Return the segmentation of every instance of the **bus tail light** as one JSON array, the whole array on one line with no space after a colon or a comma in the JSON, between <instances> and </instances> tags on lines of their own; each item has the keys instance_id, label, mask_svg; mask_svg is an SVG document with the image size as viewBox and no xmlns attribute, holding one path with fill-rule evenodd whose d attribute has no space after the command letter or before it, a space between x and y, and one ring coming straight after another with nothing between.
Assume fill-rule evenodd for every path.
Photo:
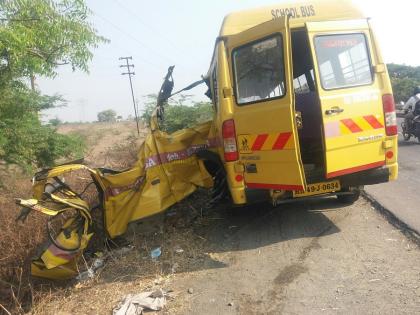
<instances>
[{"instance_id":1,"label":"bus tail light","mask_svg":"<svg viewBox=\"0 0 420 315\"><path fill-rule=\"evenodd\" d=\"M234 120L230 119L223 122L222 129L222 133L224 149L224 157L226 162L234 161L238 160L239 155L237 149L236 136Z\"/></svg>"},{"instance_id":2,"label":"bus tail light","mask_svg":"<svg viewBox=\"0 0 420 315\"><path fill-rule=\"evenodd\" d=\"M385 118L385 123L386 135L388 136L392 136L397 135L398 132L397 127L397 119L395 110L395 106L394 99L392 94L386 94L382 96L383 107Z\"/></svg>"}]
</instances>

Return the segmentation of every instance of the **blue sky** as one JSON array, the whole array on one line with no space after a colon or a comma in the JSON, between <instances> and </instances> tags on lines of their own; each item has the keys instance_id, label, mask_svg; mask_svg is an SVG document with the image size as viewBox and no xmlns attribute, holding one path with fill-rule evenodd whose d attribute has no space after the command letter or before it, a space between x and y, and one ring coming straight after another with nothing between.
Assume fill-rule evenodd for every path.
<instances>
[{"instance_id":1,"label":"blue sky","mask_svg":"<svg viewBox=\"0 0 420 315\"><path fill-rule=\"evenodd\" d=\"M57 117L65 121L94 121L99 111L111 108L124 117L133 113L130 90L127 76L122 76L118 58L122 56L133 56L135 74L133 84L136 98L140 100L140 111L142 107L142 95L158 92L168 66L176 65L174 74L176 90L198 79L207 72L214 43L224 16L233 11L279 3L283 1L255 0L213 0L209 1L189 0L157 0L153 1L127 0L87 0L87 4L93 12L91 19L100 35L110 39L111 43L99 46L94 52L94 57L90 64L90 73L73 72L67 67L60 68L58 76L52 80L40 78L37 82L39 89L46 94L61 94L68 102L68 107L50 110L46 113L45 119ZM413 65L420 65L418 31L416 23L420 9L420 1L412 0L389 1L369 0L353 0L373 21L385 61ZM193 90L197 99L203 99L204 88Z\"/></svg>"}]
</instances>

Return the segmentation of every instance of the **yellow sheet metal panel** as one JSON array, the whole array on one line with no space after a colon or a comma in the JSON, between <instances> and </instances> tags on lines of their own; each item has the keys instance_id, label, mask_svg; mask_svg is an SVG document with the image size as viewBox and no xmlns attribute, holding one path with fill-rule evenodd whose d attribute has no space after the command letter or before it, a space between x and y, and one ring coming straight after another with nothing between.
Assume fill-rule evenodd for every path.
<instances>
[{"instance_id":1,"label":"yellow sheet metal panel","mask_svg":"<svg viewBox=\"0 0 420 315\"><path fill-rule=\"evenodd\" d=\"M214 149L210 143L213 136L211 129L211 121L192 128L184 129L171 134L157 130L149 133L140 149L137 163L132 169L116 174L101 176L100 180L104 188L105 223L108 234L113 237L123 234L126 230L128 223L137 220L159 213L194 192L197 187L211 187L213 183L212 179L194 153L204 149Z\"/></svg>"},{"instance_id":2,"label":"yellow sheet metal panel","mask_svg":"<svg viewBox=\"0 0 420 315\"><path fill-rule=\"evenodd\" d=\"M364 18L362 12L349 1L342 1L326 0L324 1L311 1L299 2L281 3L260 8L236 12L230 14L225 17L220 32L220 36L226 36L238 33L270 20L286 16L290 16L290 27L299 27L304 26L304 23L310 21L323 21L347 19L347 20Z\"/></svg>"},{"instance_id":3,"label":"yellow sheet metal panel","mask_svg":"<svg viewBox=\"0 0 420 315\"><path fill-rule=\"evenodd\" d=\"M56 267L52 269L47 269L43 263L39 261L33 261L31 264L31 276L55 280L64 280L71 279L78 275L78 269L76 260L71 260L71 261L62 265Z\"/></svg>"}]
</instances>

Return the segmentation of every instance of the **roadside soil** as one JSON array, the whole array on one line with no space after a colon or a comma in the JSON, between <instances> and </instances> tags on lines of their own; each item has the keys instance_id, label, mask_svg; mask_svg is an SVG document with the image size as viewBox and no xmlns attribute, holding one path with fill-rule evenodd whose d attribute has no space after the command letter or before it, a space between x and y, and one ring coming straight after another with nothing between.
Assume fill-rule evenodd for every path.
<instances>
[{"instance_id":1,"label":"roadside soil","mask_svg":"<svg viewBox=\"0 0 420 315\"><path fill-rule=\"evenodd\" d=\"M299 202L274 208L269 205L256 205L241 209L231 209L225 205L211 210L206 210L207 192L199 191L161 216L157 216L147 223L133 225L127 238L135 247L129 252L108 262L94 280L77 284L71 288L54 294L33 312L40 314L110 314L113 307L127 294L162 288L171 291L167 306L159 314L380 314L416 314L420 308L420 251L418 245L407 239L402 233L389 223L363 199L350 206L341 206L334 198L307 202ZM150 250L158 246L162 247L162 255L154 262L150 257Z\"/></svg>"},{"instance_id":2,"label":"roadside soil","mask_svg":"<svg viewBox=\"0 0 420 315\"><path fill-rule=\"evenodd\" d=\"M64 124L59 126L58 132L65 134L76 134L81 136L85 139L86 145L86 151L84 155L85 163L91 167L104 167L120 169L130 167L133 162L137 159L138 148L143 141L149 130L140 123L140 133L138 136L135 122L127 122L101 123L97 122L95 123L80 123Z\"/></svg>"}]
</instances>

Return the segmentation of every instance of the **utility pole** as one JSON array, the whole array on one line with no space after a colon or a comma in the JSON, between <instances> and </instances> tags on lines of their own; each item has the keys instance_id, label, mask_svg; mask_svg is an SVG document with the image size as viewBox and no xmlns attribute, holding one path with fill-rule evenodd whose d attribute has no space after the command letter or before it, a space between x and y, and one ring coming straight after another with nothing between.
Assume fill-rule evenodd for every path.
<instances>
[{"instance_id":1,"label":"utility pole","mask_svg":"<svg viewBox=\"0 0 420 315\"><path fill-rule=\"evenodd\" d=\"M136 122L136 123L138 134L139 136L139 134L138 113L133 91L131 75L135 75L135 71L131 72L131 67L134 68L134 64L129 64L129 60L133 60L131 56L127 57L120 57L119 60L125 60L126 62L126 64L124 65L120 65L120 67L123 67L127 69L127 72L120 73L123 75L128 75L129 77L130 86L131 90L133 104Z\"/></svg>"}]
</instances>

